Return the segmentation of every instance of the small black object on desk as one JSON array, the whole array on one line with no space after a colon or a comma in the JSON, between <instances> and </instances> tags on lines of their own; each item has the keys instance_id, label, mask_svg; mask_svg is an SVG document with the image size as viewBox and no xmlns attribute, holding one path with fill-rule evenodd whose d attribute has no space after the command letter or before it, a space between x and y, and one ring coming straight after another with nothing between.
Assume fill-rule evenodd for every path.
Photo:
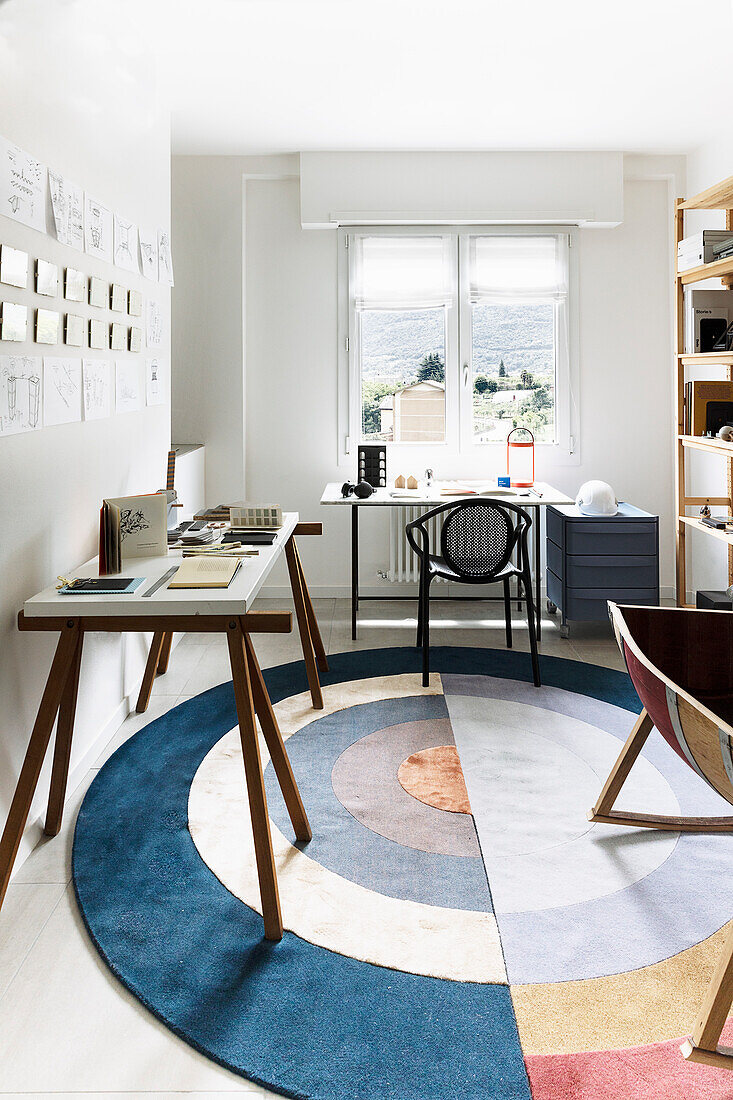
<instances>
[{"instance_id":1,"label":"small black object on desk","mask_svg":"<svg viewBox=\"0 0 733 1100\"><path fill-rule=\"evenodd\" d=\"M374 487L367 481L361 481L355 485L349 482L345 482L342 487L342 497L347 498L353 494L360 499L366 499L372 495L374 491Z\"/></svg>"}]
</instances>

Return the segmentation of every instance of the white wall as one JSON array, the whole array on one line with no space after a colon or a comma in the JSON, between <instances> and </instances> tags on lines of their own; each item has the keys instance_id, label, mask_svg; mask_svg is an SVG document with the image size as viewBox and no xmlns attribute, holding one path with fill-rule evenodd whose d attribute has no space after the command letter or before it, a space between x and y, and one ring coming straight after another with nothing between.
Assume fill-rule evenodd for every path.
<instances>
[{"instance_id":1,"label":"white wall","mask_svg":"<svg viewBox=\"0 0 733 1100\"><path fill-rule=\"evenodd\" d=\"M213 157L179 156L172 158L172 244L175 255L176 284L172 305L173 356L176 367L172 382L173 434L177 442L205 442L206 448L207 497L212 503L243 498L244 489L244 432L243 249L243 178L244 174L297 172L297 157Z\"/></svg>"},{"instance_id":2,"label":"white wall","mask_svg":"<svg viewBox=\"0 0 733 1100\"><path fill-rule=\"evenodd\" d=\"M337 235L333 229L301 229L297 179L249 179L244 187L246 382L245 433L216 431L220 450L236 464L244 444L247 497L279 501L310 519L322 518L326 528L323 540L303 540L302 550L310 584L317 594L347 594L349 581L348 515L335 509L321 509L318 502L325 482L354 476L351 465L337 466L336 426L337 408ZM620 496L662 516L662 583L669 595L673 583L672 498L671 312L670 193L665 178L626 181L623 224L615 229L587 229L579 232L580 404L580 464L565 466L539 451L537 475L572 494L587 477L602 477L613 484ZM192 180L198 187L194 204L230 202L235 191L234 178L252 170L249 158L173 158L174 206L179 185L184 180L191 204ZM386 516L370 514L362 522L362 577L365 590L378 591L381 584L375 573L386 564ZM502 447L480 451L459 468L434 465L439 476L482 476L503 472L504 452ZM188 411L200 423L215 426L228 416L228 397L212 388L203 397L205 408ZM218 500L235 491L230 482L210 471L209 494ZM232 313L237 310L237 294L219 280L218 287ZM235 260L234 234L227 244L227 269ZM271 592L287 584L283 573L272 577ZM192 384L187 373L173 384L184 388ZM179 317L178 286L174 293L174 316ZM174 397L174 432L178 433L177 401ZM179 271L184 241L177 244ZM194 251L189 262L199 263L199 253ZM256 166L267 175L265 159Z\"/></svg>"},{"instance_id":3,"label":"white wall","mask_svg":"<svg viewBox=\"0 0 733 1100\"><path fill-rule=\"evenodd\" d=\"M4 4L0 13L0 132L129 219L155 227L169 225L170 130L151 79L149 60L139 52L138 34L117 33L115 54L109 50L110 34L102 15L92 20L86 3L49 4L36 0ZM54 648L54 635L17 632L15 622L24 600L95 553L101 498L157 489L164 483L165 462L170 436L170 408L167 404L103 420L52 427L21 435L0 438L0 653L0 696L3 718L0 740L0 824L4 822ZM126 696L139 688L144 652L143 638L107 636L86 639L72 761L72 777L96 755L101 734L111 734L127 713ZM0 241L62 266L69 265L149 293L152 283L60 245L55 239L0 216ZM31 289L16 292L2 285L0 297L90 315L88 308L48 299L39 303ZM1 346L2 353L42 354L43 348L31 343ZM169 290L161 286L154 290L169 323ZM57 356L66 353L61 344L44 350ZM47 785L43 781L36 809L40 808ZM80 356L80 349L66 349L69 355ZM168 343L159 352L168 358Z\"/></svg>"}]
</instances>

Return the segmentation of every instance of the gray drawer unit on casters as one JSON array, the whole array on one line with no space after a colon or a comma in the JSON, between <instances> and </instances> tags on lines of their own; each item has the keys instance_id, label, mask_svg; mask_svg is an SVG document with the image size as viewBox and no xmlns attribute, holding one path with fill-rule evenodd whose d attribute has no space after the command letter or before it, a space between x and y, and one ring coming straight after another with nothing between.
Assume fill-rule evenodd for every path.
<instances>
[{"instance_id":1,"label":"gray drawer unit on casters","mask_svg":"<svg viewBox=\"0 0 733 1100\"><path fill-rule=\"evenodd\" d=\"M607 619L607 600L625 604L659 605L659 589L658 518L627 503L620 503L616 516L588 516L581 513L575 505L547 507L547 584L548 612L553 613L559 609L562 617L560 632L564 638L569 635L569 623L573 621L602 621Z\"/></svg>"}]
</instances>

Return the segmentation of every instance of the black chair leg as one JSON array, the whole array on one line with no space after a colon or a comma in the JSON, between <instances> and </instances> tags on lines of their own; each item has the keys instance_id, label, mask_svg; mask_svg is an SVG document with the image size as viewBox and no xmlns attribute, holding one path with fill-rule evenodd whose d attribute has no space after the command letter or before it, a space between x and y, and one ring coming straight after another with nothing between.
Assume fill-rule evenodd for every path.
<instances>
[{"instance_id":1,"label":"black chair leg","mask_svg":"<svg viewBox=\"0 0 733 1100\"><path fill-rule=\"evenodd\" d=\"M425 570L421 562L419 578L419 587L417 605L417 626L416 647L420 648L422 644L423 602L423 589Z\"/></svg>"},{"instance_id":2,"label":"black chair leg","mask_svg":"<svg viewBox=\"0 0 733 1100\"><path fill-rule=\"evenodd\" d=\"M512 648L512 631L511 608L511 600L510 583L509 578L505 578L503 583L504 587L505 624L506 628L506 642L507 648Z\"/></svg>"},{"instance_id":3,"label":"black chair leg","mask_svg":"<svg viewBox=\"0 0 733 1100\"><path fill-rule=\"evenodd\" d=\"M531 579L529 569L525 568L522 577L522 583L524 588L528 621L530 645L534 685L537 687L541 686L538 650L537 646L535 613Z\"/></svg>"},{"instance_id":4,"label":"black chair leg","mask_svg":"<svg viewBox=\"0 0 733 1100\"><path fill-rule=\"evenodd\" d=\"M422 600L422 647L423 651L422 670L422 684L425 688L429 686L429 623L430 610L429 599L430 577L426 575L423 585Z\"/></svg>"}]
</instances>

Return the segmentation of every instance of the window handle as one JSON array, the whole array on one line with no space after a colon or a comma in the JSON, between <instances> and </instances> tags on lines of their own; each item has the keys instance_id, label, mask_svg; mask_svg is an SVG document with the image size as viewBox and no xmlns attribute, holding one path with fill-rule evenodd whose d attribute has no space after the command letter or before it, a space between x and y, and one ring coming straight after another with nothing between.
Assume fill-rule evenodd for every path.
<instances>
[{"instance_id":1,"label":"window handle","mask_svg":"<svg viewBox=\"0 0 733 1100\"><path fill-rule=\"evenodd\" d=\"M463 381L464 387L468 387L469 383L470 372L468 363L463 363Z\"/></svg>"}]
</instances>

